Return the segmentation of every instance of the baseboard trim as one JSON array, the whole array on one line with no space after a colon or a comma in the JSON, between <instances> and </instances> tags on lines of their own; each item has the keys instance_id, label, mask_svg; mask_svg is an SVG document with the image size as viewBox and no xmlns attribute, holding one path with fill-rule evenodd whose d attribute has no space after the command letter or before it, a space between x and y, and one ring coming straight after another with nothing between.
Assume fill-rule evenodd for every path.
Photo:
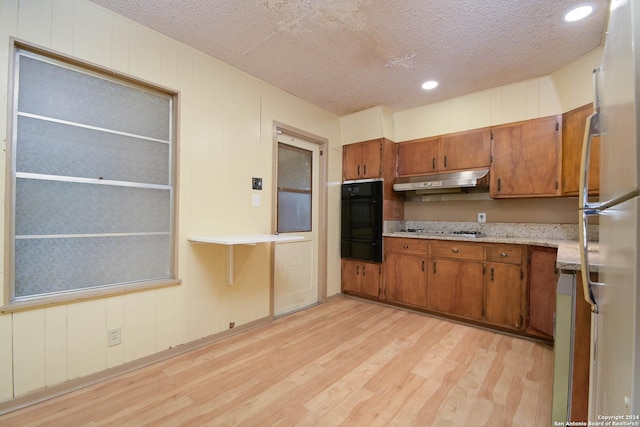
<instances>
[{"instance_id":1,"label":"baseboard trim","mask_svg":"<svg viewBox=\"0 0 640 427\"><path fill-rule=\"evenodd\" d=\"M0 416L39 403L76 391L150 365L178 356L242 332L270 323L272 319L265 317L234 328L217 333L200 339L176 346L136 360L92 374L49 387L0 403Z\"/></svg>"}]
</instances>

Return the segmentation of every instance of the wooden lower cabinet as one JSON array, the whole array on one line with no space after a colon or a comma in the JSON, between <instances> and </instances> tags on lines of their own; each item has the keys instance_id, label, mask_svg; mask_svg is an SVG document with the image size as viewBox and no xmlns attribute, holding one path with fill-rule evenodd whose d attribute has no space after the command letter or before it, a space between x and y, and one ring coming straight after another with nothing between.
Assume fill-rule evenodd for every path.
<instances>
[{"instance_id":1,"label":"wooden lower cabinet","mask_svg":"<svg viewBox=\"0 0 640 427\"><path fill-rule=\"evenodd\" d=\"M483 313L483 266L481 262L446 259L430 259L427 296L427 308L431 310L455 315L481 321Z\"/></svg>"},{"instance_id":2,"label":"wooden lower cabinet","mask_svg":"<svg viewBox=\"0 0 640 427\"><path fill-rule=\"evenodd\" d=\"M493 263L486 263L485 286L485 296L486 300L485 315L485 319L487 322L511 329L519 330L522 328L524 319L522 303L523 299L523 273L520 265Z\"/></svg>"},{"instance_id":3,"label":"wooden lower cabinet","mask_svg":"<svg viewBox=\"0 0 640 427\"><path fill-rule=\"evenodd\" d=\"M557 254L556 248L530 246L529 249L529 275L528 300L527 333L545 338L551 339L553 336L556 305L556 290L558 278L557 272L555 267Z\"/></svg>"},{"instance_id":4,"label":"wooden lower cabinet","mask_svg":"<svg viewBox=\"0 0 640 427\"><path fill-rule=\"evenodd\" d=\"M530 308L536 316L545 318L542 327L546 331L549 314L547 308L530 307L530 304L537 305L537 299L530 301L528 284L530 277L534 284L547 281L548 277L538 273L553 274L555 263L555 251L543 247L534 258L535 268L526 269L529 251L528 245L471 242L387 237L384 241L384 259L381 285L366 285L357 268L363 269L362 263L348 264L343 259L343 291L376 297L380 300L468 320L498 329L507 330L547 340L554 339L545 333L531 328L526 317ZM351 286L344 278L350 278ZM366 274L370 271L367 265Z\"/></svg>"},{"instance_id":5,"label":"wooden lower cabinet","mask_svg":"<svg viewBox=\"0 0 640 427\"><path fill-rule=\"evenodd\" d=\"M344 292L350 292L373 297L379 297L381 286L381 268L382 264L378 263L371 263L357 260L347 259L342 259L342 281L341 285Z\"/></svg>"},{"instance_id":6,"label":"wooden lower cabinet","mask_svg":"<svg viewBox=\"0 0 640 427\"><path fill-rule=\"evenodd\" d=\"M426 268L427 258L421 255L393 252L385 252L383 300L406 304L422 308L426 308L427 276Z\"/></svg>"}]
</instances>

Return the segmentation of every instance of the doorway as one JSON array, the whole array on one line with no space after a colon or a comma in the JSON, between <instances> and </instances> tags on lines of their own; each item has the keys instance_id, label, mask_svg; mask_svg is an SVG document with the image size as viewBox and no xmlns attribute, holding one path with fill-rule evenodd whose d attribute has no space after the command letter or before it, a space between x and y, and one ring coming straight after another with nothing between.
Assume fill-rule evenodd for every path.
<instances>
[{"instance_id":1,"label":"doorway","mask_svg":"<svg viewBox=\"0 0 640 427\"><path fill-rule=\"evenodd\" d=\"M324 281L326 265L326 238L320 230L326 230L326 158L324 154L326 141L317 140L277 127L275 149L276 157L274 214L275 222L274 227L277 234L291 233L303 237L301 241L274 244L273 295L273 317L279 317L312 306L322 301L326 288Z\"/></svg>"}]
</instances>

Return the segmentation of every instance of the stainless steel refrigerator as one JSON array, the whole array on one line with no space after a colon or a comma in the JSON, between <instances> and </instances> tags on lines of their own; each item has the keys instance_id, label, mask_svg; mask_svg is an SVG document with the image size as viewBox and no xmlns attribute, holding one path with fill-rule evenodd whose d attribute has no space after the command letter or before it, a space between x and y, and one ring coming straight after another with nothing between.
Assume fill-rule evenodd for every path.
<instances>
[{"instance_id":1,"label":"stainless steel refrigerator","mask_svg":"<svg viewBox=\"0 0 640 427\"><path fill-rule=\"evenodd\" d=\"M592 335L589 415L591 421L603 421L612 416L619 416L618 421L640 421L636 416L640 415L640 298L638 243L640 229L639 212L639 142L640 50L640 0L611 0L609 21L601 66L594 72L595 92L594 113L587 122L588 130L584 147L581 180L582 194L580 198L583 231L590 218L597 217L599 225L600 270L598 280L594 282L588 281L588 257L586 235L581 231L583 291L585 297L592 306ZM586 188L591 135L601 135L600 158L600 196L598 202L589 202L586 197Z\"/></svg>"}]
</instances>

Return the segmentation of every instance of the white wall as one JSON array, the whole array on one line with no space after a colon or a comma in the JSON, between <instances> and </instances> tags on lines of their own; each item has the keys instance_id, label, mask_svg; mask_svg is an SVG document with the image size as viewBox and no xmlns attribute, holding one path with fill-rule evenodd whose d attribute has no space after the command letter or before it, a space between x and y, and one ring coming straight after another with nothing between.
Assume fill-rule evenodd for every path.
<instances>
[{"instance_id":1,"label":"white wall","mask_svg":"<svg viewBox=\"0 0 640 427\"><path fill-rule=\"evenodd\" d=\"M473 93L407 110L391 113L381 106L341 117L343 143L347 144L376 138L385 137L398 142L472 129L560 114L589 103L593 100L592 70L600 63L603 50L599 47L549 75Z\"/></svg>"},{"instance_id":2,"label":"white wall","mask_svg":"<svg viewBox=\"0 0 640 427\"><path fill-rule=\"evenodd\" d=\"M6 136L7 122L8 49L10 36L180 91L179 158L179 277L184 282L178 286L0 315L0 402L40 389L111 367L225 330L231 320L238 326L269 315L271 265L269 245L238 247L235 253L236 271L234 287L226 286L226 248L209 245L189 245L187 236L228 233L270 233L272 225L273 121L279 122L327 139L329 143L328 296L340 292L339 228L339 185L341 174L341 138L339 118L206 55L99 7L85 0L1 0L0 6L0 133ZM252 207L250 177L264 178L261 207ZM123 345L107 348L107 328L122 327ZM0 177L4 181L6 160L2 149Z\"/></svg>"},{"instance_id":3,"label":"white wall","mask_svg":"<svg viewBox=\"0 0 640 427\"><path fill-rule=\"evenodd\" d=\"M369 140L384 137L395 142L395 130L394 126L393 113L384 107L379 106L340 117L343 144L350 144Z\"/></svg>"}]
</instances>

